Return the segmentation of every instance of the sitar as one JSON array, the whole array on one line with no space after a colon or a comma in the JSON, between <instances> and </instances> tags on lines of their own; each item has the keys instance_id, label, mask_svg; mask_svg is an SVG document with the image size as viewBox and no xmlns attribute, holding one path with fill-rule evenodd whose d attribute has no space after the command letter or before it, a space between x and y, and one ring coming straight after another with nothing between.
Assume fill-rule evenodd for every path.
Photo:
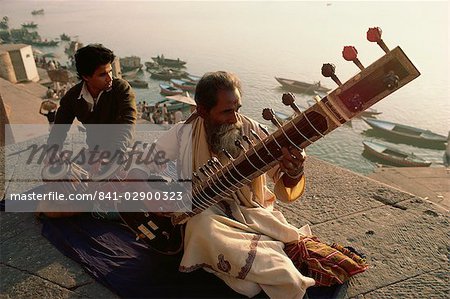
<instances>
[{"instance_id":1,"label":"sitar","mask_svg":"<svg viewBox=\"0 0 450 299\"><path fill-rule=\"evenodd\" d=\"M382 29L375 27L367 30L367 39L378 44L386 54L365 68L357 57L357 50L351 46L344 47L343 55L346 60L354 62L360 71L344 83L339 80L335 74L335 67L331 64L324 64L322 68L322 74L336 82L338 87L324 97L315 97L316 103L303 112L298 109L294 102L293 94L284 94L282 99L284 104L292 107L296 113L296 117L282 125L276 122L270 109L264 109L263 118L269 119L277 125L279 129L263 138L252 131L252 140L246 149L239 142L235 144L243 149L243 153L235 159L230 157L229 162L225 165L220 164L217 159L213 159L201 169L206 174L201 180L193 179L192 197L192 211L184 213L175 212L168 215L147 212L119 213L123 220L136 234L137 238L143 241L151 248L158 252L169 254L175 254L183 249L183 227L189 218L201 212L222 200L224 196L229 196L240 188L276 165L282 155L281 148L292 146L300 149L304 149L329 133L347 122L382 99L399 89L421 74L399 46L390 51L381 38ZM245 141L250 137L244 136Z\"/></svg>"}]
</instances>

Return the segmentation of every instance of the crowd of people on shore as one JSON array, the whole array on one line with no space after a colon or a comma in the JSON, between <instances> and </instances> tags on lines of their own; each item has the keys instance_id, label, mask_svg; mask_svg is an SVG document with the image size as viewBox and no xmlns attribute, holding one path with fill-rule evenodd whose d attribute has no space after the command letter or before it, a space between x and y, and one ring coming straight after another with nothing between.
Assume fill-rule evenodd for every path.
<instances>
[{"instance_id":1,"label":"crowd of people on shore","mask_svg":"<svg viewBox=\"0 0 450 299\"><path fill-rule=\"evenodd\" d=\"M157 103L153 106L148 105L145 101L137 103L138 118L144 119L154 124L176 124L184 119L183 112L179 109L169 112L168 109L167 104L163 104L161 107L159 103Z\"/></svg>"}]
</instances>

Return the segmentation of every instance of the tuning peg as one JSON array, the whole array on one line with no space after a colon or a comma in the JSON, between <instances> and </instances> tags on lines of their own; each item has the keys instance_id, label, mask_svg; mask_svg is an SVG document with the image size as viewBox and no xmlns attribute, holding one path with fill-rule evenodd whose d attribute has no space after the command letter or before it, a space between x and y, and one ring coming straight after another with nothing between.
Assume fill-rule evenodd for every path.
<instances>
[{"instance_id":1,"label":"tuning peg","mask_svg":"<svg viewBox=\"0 0 450 299\"><path fill-rule=\"evenodd\" d=\"M215 170L218 170L219 169L213 161L212 159L211 159L207 161L207 164L212 168Z\"/></svg>"},{"instance_id":2,"label":"tuning peg","mask_svg":"<svg viewBox=\"0 0 450 299\"><path fill-rule=\"evenodd\" d=\"M269 132L266 127L260 124L258 125L259 127L267 137L268 136L270 135ZM258 134L254 131L252 133L257 139L261 140L261 139Z\"/></svg>"},{"instance_id":3,"label":"tuning peg","mask_svg":"<svg viewBox=\"0 0 450 299\"><path fill-rule=\"evenodd\" d=\"M208 166L207 164L204 164L203 167L206 171L212 174L214 173Z\"/></svg>"},{"instance_id":4,"label":"tuning peg","mask_svg":"<svg viewBox=\"0 0 450 299\"><path fill-rule=\"evenodd\" d=\"M275 115L272 109L270 108L264 108L262 114L262 115L265 120L270 120L276 127L280 128L282 127L281 125L275 117Z\"/></svg>"},{"instance_id":5,"label":"tuning peg","mask_svg":"<svg viewBox=\"0 0 450 299\"><path fill-rule=\"evenodd\" d=\"M199 176L196 172L193 172L193 176L197 181L201 182L201 180Z\"/></svg>"},{"instance_id":6,"label":"tuning peg","mask_svg":"<svg viewBox=\"0 0 450 299\"><path fill-rule=\"evenodd\" d=\"M327 63L328 64L323 64L321 71L323 76L326 77L331 77L332 80L339 86L343 85L342 84L338 77L335 74L335 67L333 64Z\"/></svg>"},{"instance_id":7,"label":"tuning peg","mask_svg":"<svg viewBox=\"0 0 450 299\"><path fill-rule=\"evenodd\" d=\"M209 177L209 175L205 169L201 167L199 167L199 171L206 177Z\"/></svg>"},{"instance_id":8,"label":"tuning peg","mask_svg":"<svg viewBox=\"0 0 450 299\"><path fill-rule=\"evenodd\" d=\"M218 158L216 157L212 157L212 163L215 163L213 164L219 167L222 167L222 165Z\"/></svg>"},{"instance_id":9,"label":"tuning peg","mask_svg":"<svg viewBox=\"0 0 450 299\"><path fill-rule=\"evenodd\" d=\"M361 70L365 69L364 68L364 67L361 63L357 57L357 54L358 52L355 47L351 46L345 46L343 49L342 53L345 60L354 62L357 67Z\"/></svg>"},{"instance_id":10,"label":"tuning peg","mask_svg":"<svg viewBox=\"0 0 450 299\"><path fill-rule=\"evenodd\" d=\"M282 97L282 101L286 106L290 106L298 115L302 114L302 113L298 107L295 103L295 96L291 93L284 93Z\"/></svg>"},{"instance_id":11,"label":"tuning peg","mask_svg":"<svg viewBox=\"0 0 450 299\"><path fill-rule=\"evenodd\" d=\"M242 150L245 151L245 148L242 144L239 139L236 139L235 141L235 145Z\"/></svg>"},{"instance_id":12,"label":"tuning peg","mask_svg":"<svg viewBox=\"0 0 450 299\"><path fill-rule=\"evenodd\" d=\"M222 149L222 151L229 160L234 160L232 156L226 149Z\"/></svg>"},{"instance_id":13,"label":"tuning peg","mask_svg":"<svg viewBox=\"0 0 450 299\"><path fill-rule=\"evenodd\" d=\"M390 52L390 51L384 42L381 37L382 33L382 32L381 28L377 27L371 27L373 28L369 28L367 32L367 39L371 42L377 42L377 43L383 50L386 54Z\"/></svg>"}]
</instances>

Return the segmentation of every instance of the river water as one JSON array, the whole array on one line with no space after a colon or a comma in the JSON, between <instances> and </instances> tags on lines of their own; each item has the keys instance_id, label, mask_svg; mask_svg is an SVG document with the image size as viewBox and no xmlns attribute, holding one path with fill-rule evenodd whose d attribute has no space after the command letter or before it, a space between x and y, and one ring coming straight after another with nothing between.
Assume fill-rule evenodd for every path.
<instances>
[{"instance_id":1,"label":"river water","mask_svg":"<svg viewBox=\"0 0 450 299\"><path fill-rule=\"evenodd\" d=\"M449 71L449 2L392 2L388 1L368 2L218 2L88 1L0 1L0 17L9 16L11 27L19 27L22 23L32 21L37 22L40 35L49 39L57 37L64 32L84 43L101 43L110 48L120 57L136 55L144 62L159 54L187 61L187 71L199 75L209 71L226 70L236 73L243 82L243 107L241 111L258 121L268 124L261 116L262 108L269 107L288 114L292 111L281 103L282 90L273 77L277 76L311 82L320 80L323 85L332 88L336 87L333 81L321 75L321 64L329 62L335 64L338 77L343 83L359 71L354 64L343 59L341 53L343 46L352 45L358 49L360 62L367 66L382 56L384 52L376 45L367 41L365 35L368 28L376 26L383 28L383 39L390 49L400 45L421 73L420 77L374 106L383 113L377 118L424 128L446 136L450 128ZM377 140L363 132L369 128L362 120L352 120L352 126L343 126L308 148L307 152L326 161L363 174L369 173L376 167L375 163L363 157L363 140ZM392 144L398 148L437 163L442 163L443 150L428 149L402 144ZM138 100L152 103L160 100L158 82L148 78L149 74L145 72L141 76L149 81L149 89L136 89ZM298 105L305 106L312 96L297 94ZM41 50L59 53L64 61L64 44L58 48ZM45 8L45 15L31 16L31 10Z\"/></svg>"}]
</instances>

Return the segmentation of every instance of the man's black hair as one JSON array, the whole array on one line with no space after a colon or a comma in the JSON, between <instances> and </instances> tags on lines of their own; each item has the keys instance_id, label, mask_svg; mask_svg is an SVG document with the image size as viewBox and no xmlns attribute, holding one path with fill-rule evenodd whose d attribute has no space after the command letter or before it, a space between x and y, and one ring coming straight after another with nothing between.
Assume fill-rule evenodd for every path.
<instances>
[{"instance_id":1,"label":"man's black hair","mask_svg":"<svg viewBox=\"0 0 450 299\"><path fill-rule=\"evenodd\" d=\"M112 51L106 48L100 44L91 44L79 49L75 54L75 59L78 78L83 81L83 76L89 76L93 75L95 71L99 66L114 62L115 56Z\"/></svg>"}]
</instances>

